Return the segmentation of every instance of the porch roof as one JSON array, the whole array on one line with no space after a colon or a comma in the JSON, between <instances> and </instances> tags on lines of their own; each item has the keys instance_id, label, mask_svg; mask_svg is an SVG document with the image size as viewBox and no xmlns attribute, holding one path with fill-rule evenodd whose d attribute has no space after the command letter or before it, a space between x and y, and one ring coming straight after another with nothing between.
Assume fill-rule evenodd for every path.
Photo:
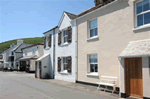
<instances>
[{"instance_id":1,"label":"porch roof","mask_svg":"<svg viewBox=\"0 0 150 99\"><path fill-rule=\"evenodd\" d=\"M42 56L35 61L39 61L43 59L49 55L51 54L46 54Z\"/></svg>"},{"instance_id":2,"label":"porch roof","mask_svg":"<svg viewBox=\"0 0 150 99\"><path fill-rule=\"evenodd\" d=\"M36 55L32 55L34 56L25 56L19 59L20 60L26 60L33 59L37 59L39 57Z\"/></svg>"},{"instance_id":3,"label":"porch roof","mask_svg":"<svg viewBox=\"0 0 150 99\"><path fill-rule=\"evenodd\" d=\"M150 39L145 39L147 40L142 40L129 42L129 43L119 56L120 57L124 58L123 57L125 58L130 57L139 57L146 56L150 56Z\"/></svg>"}]
</instances>

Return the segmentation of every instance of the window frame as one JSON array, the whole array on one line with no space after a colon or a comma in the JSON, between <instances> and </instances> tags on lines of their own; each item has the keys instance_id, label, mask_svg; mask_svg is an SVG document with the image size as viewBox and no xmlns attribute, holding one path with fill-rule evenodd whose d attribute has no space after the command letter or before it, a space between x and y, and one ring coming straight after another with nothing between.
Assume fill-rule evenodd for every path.
<instances>
[{"instance_id":1,"label":"window frame","mask_svg":"<svg viewBox=\"0 0 150 99\"><path fill-rule=\"evenodd\" d=\"M67 71L68 73L68 61L68 57L62 57L61 58L62 62L61 63L61 71ZM64 65L65 66L64 64L66 64L67 64L67 69L64 69ZM64 63L64 59L65 58L67 59L66 62L67 63Z\"/></svg>"},{"instance_id":2,"label":"window frame","mask_svg":"<svg viewBox=\"0 0 150 99\"><path fill-rule=\"evenodd\" d=\"M139 1L135 2L134 6L135 12L134 11L135 15L135 25L136 29L138 27L147 26L145 25L150 25L150 23L146 24L144 24L144 14L149 13L150 11L150 9L146 11L143 12L143 11L141 13L137 14L137 5L136 7L137 3L143 2L145 0L137 0ZM138 25L138 19L137 21L138 18L137 17L141 15L143 15L143 25L139 26ZM142 5L142 10L143 10L143 6ZM149 1L150 1L150 0L149 0Z\"/></svg>"},{"instance_id":3,"label":"window frame","mask_svg":"<svg viewBox=\"0 0 150 99\"><path fill-rule=\"evenodd\" d=\"M68 34L64 36L64 31L65 31L69 32L68 31L67 27L66 29L63 29L61 35L61 43L63 44L68 43L68 39L67 38L67 42L64 42L64 38L67 37L68 38Z\"/></svg>"},{"instance_id":4,"label":"window frame","mask_svg":"<svg viewBox=\"0 0 150 99\"><path fill-rule=\"evenodd\" d=\"M98 54L96 53L92 53L94 54L88 54L88 71L89 73L98 73ZM90 63L90 55L97 55L97 63ZM95 70L94 68L94 72L91 72L91 68L90 65L92 64L97 64L97 72L95 72Z\"/></svg>"},{"instance_id":5,"label":"window frame","mask_svg":"<svg viewBox=\"0 0 150 99\"><path fill-rule=\"evenodd\" d=\"M91 38L99 36L98 35L98 18L93 18L89 20L88 23L88 38ZM90 21L95 20L97 19L97 27L95 27L90 29ZM97 35L90 37L90 30L95 29L97 28Z\"/></svg>"}]
</instances>

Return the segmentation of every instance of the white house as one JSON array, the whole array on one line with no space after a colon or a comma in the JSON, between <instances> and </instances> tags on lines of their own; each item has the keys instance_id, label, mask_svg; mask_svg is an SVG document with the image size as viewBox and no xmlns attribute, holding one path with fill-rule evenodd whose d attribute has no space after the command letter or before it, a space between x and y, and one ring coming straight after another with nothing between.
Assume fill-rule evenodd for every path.
<instances>
[{"instance_id":1,"label":"white house","mask_svg":"<svg viewBox=\"0 0 150 99\"><path fill-rule=\"evenodd\" d=\"M23 40L17 40L17 45L10 50L9 53L9 61L8 59L9 64L9 68L11 68L15 70L19 69L18 68L18 59L22 57L23 57L23 55L21 49L25 47L29 46L32 44L27 44L23 43Z\"/></svg>"},{"instance_id":2,"label":"white house","mask_svg":"<svg viewBox=\"0 0 150 99\"><path fill-rule=\"evenodd\" d=\"M55 33L59 32L58 31L58 27L57 26L48 31L43 33L44 35L44 55L37 59L36 62L36 68L35 77L38 78L43 78L41 79L45 78L48 78L53 79L54 77L54 73L55 61L54 63L55 59L54 61L55 53Z\"/></svg>"},{"instance_id":3,"label":"white house","mask_svg":"<svg viewBox=\"0 0 150 99\"><path fill-rule=\"evenodd\" d=\"M76 69L77 71L76 66L77 68L76 64L76 60L77 54L76 50L77 42L76 36L77 38L76 29L76 22L71 20L75 17L77 16L75 15L67 12L63 12L63 14L59 22L58 27L59 31L56 34L55 51L55 79L56 79L72 82L76 82Z\"/></svg>"},{"instance_id":4,"label":"white house","mask_svg":"<svg viewBox=\"0 0 150 99\"><path fill-rule=\"evenodd\" d=\"M43 52L44 48L44 44L39 43L29 46L25 47L21 49L23 53L23 57L19 59L20 65L18 63L20 70L25 69L27 73L28 72L35 72L35 60L36 60L44 54L44 50Z\"/></svg>"}]
</instances>

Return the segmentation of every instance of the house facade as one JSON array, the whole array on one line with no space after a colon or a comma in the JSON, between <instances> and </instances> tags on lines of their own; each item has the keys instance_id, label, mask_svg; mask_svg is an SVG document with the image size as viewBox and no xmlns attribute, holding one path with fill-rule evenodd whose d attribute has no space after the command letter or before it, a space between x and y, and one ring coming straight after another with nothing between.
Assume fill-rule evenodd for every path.
<instances>
[{"instance_id":1,"label":"house facade","mask_svg":"<svg viewBox=\"0 0 150 99\"><path fill-rule=\"evenodd\" d=\"M23 40L17 40L17 44L9 51L9 61L8 59L9 64L9 68L12 68L14 70L18 70L18 63L19 65L18 61L19 63L18 59L24 56L23 55L23 54L21 50L23 48L31 45L32 44L27 44L23 43Z\"/></svg>"},{"instance_id":2,"label":"house facade","mask_svg":"<svg viewBox=\"0 0 150 99\"><path fill-rule=\"evenodd\" d=\"M25 62L25 71L28 72L35 72L35 61L44 54L44 44L38 43L39 44L30 45L32 46L25 47L21 49L23 53L23 57L19 59L20 66L18 63L20 70L22 69L21 64L22 66Z\"/></svg>"},{"instance_id":3,"label":"house facade","mask_svg":"<svg viewBox=\"0 0 150 99\"><path fill-rule=\"evenodd\" d=\"M0 69L2 69L4 65L4 61L3 56L4 53L1 53L0 56Z\"/></svg>"},{"instance_id":4,"label":"house facade","mask_svg":"<svg viewBox=\"0 0 150 99\"><path fill-rule=\"evenodd\" d=\"M48 31L44 32L44 55L40 57L36 60L36 70L35 77L38 78L47 78L54 79L54 73L55 69L54 71L55 65L55 61L54 63L55 59L54 61L55 57L54 59L55 55L55 34L57 33L58 29L57 25L56 27L53 28Z\"/></svg>"},{"instance_id":5,"label":"house facade","mask_svg":"<svg viewBox=\"0 0 150 99\"><path fill-rule=\"evenodd\" d=\"M148 0L105 0L105 3L101 0L99 4L95 4L96 6L90 9L79 14L77 18L75 19L77 24L78 42L78 54L77 81L82 82L98 84L96 83L101 81L100 80L101 75L110 76L114 76L118 77L117 86L117 91L120 87L120 96L123 97L133 96L134 97L143 97L145 98L150 97L150 93L148 89L150 88L148 84L150 83L149 58L149 53L143 55L143 53L137 54L135 56L131 54L132 57L128 57L123 54L120 54L126 47L132 41L136 41L148 39L150 38L150 1ZM134 69L133 72L137 72L141 73L139 76L135 75L132 79L131 75L127 76L130 72L125 73L125 66L126 68L125 61L129 62L128 61L132 60L137 61L136 66L140 68L141 69ZM132 48L135 49L140 46L138 46ZM131 50L133 53L135 50ZM130 58L126 60L126 57ZM132 62L130 66L133 66ZM129 85L128 82L132 82ZM133 45L139 43L134 43ZM149 50L149 47L146 49ZM140 52L140 50L136 50L138 51ZM141 43L144 44L146 43Z\"/></svg>"},{"instance_id":6,"label":"house facade","mask_svg":"<svg viewBox=\"0 0 150 99\"><path fill-rule=\"evenodd\" d=\"M72 21L72 17L73 19L76 15L66 12L64 12L59 22L58 27L58 32L56 33L55 48L55 79L57 79L71 82L75 82L76 80L76 66L77 68L76 60L77 56L76 58L76 47L77 43L76 36L77 35L76 32L76 21Z\"/></svg>"}]
</instances>

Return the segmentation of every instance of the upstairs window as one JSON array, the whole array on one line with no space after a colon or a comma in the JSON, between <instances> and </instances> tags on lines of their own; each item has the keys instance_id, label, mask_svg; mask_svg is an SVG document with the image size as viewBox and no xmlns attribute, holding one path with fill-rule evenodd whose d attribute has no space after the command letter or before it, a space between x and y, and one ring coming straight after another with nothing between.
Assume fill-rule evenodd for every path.
<instances>
[{"instance_id":1,"label":"upstairs window","mask_svg":"<svg viewBox=\"0 0 150 99\"><path fill-rule=\"evenodd\" d=\"M11 51L12 57L14 55L13 51L12 53Z\"/></svg>"},{"instance_id":2,"label":"upstairs window","mask_svg":"<svg viewBox=\"0 0 150 99\"><path fill-rule=\"evenodd\" d=\"M136 3L136 25L137 27L142 26L148 24L150 24L150 0L140 0L140 1Z\"/></svg>"},{"instance_id":3,"label":"upstairs window","mask_svg":"<svg viewBox=\"0 0 150 99\"><path fill-rule=\"evenodd\" d=\"M63 43L67 43L68 41L68 30L64 30L63 33L63 40L62 38L63 42Z\"/></svg>"},{"instance_id":4,"label":"upstairs window","mask_svg":"<svg viewBox=\"0 0 150 99\"><path fill-rule=\"evenodd\" d=\"M97 34L98 30L97 32L97 19L93 19L95 20L90 20L89 23L89 38L96 36L97 36L98 32Z\"/></svg>"}]
</instances>

